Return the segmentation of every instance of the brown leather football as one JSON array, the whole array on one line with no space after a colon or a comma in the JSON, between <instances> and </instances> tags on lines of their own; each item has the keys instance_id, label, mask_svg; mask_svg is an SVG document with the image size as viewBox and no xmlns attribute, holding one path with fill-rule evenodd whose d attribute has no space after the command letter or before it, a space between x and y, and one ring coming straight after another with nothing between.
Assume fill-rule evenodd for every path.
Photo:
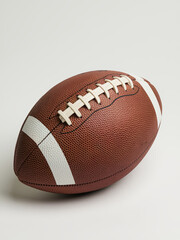
<instances>
[{"instance_id":1,"label":"brown leather football","mask_svg":"<svg viewBox=\"0 0 180 240\"><path fill-rule=\"evenodd\" d=\"M114 71L92 71L72 77L58 84L47 92L35 105L28 115L20 131L16 146L14 162L14 170L20 181L32 187L50 192L63 193L79 193L92 191L103 188L115 182L123 177L131 171L143 158L151 146L155 138L158 131L161 119L162 107L161 101L157 91L154 86L142 78L138 77L134 77L125 73Z\"/></svg>"}]
</instances>

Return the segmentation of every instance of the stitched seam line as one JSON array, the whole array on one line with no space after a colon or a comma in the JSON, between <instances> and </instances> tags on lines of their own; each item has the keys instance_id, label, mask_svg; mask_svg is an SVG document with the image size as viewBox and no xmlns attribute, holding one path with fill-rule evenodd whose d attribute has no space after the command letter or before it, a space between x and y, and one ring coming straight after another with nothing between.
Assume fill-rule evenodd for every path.
<instances>
[{"instance_id":1,"label":"stitched seam line","mask_svg":"<svg viewBox=\"0 0 180 240\"><path fill-rule=\"evenodd\" d=\"M109 107L117 100L124 97L127 97L136 95L139 91L140 88L136 85L133 86L136 87L137 87L137 91L133 94L125 95L120 96L116 98L108 105L98 109L91 113L80 125L71 131L66 132L62 132L66 126L67 125L64 125L61 132L59 133L64 134L71 133L73 132L83 125L93 114L99 111Z\"/></svg>"},{"instance_id":2,"label":"stitched seam line","mask_svg":"<svg viewBox=\"0 0 180 240\"><path fill-rule=\"evenodd\" d=\"M80 91L84 89L88 86L100 80L104 79L109 76L111 76L114 74L112 73L110 74L108 74L103 77L102 77L91 82L87 84L83 87L79 89L73 94L68 97L61 102L54 108L49 117L49 119L56 117L56 115L52 116L54 111L55 111L56 108L67 101L67 100L75 95ZM131 77L131 80L134 81L136 80L132 79L132 76L128 75L129 74L121 73L128 76L129 77Z\"/></svg>"},{"instance_id":3,"label":"stitched seam line","mask_svg":"<svg viewBox=\"0 0 180 240\"><path fill-rule=\"evenodd\" d=\"M152 144L157 134L157 132L154 137L151 139L150 143L145 149L139 156L139 157L132 162L126 167L109 176L90 182L80 184L70 185L53 185L43 184L33 183L26 181L24 181L20 179L20 181L26 184L29 184L37 186L58 187L62 188L65 187L75 187L91 184L105 180L114 176L126 170L130 167L141 158L141 157Z\"/></svg>"}]
</instances>

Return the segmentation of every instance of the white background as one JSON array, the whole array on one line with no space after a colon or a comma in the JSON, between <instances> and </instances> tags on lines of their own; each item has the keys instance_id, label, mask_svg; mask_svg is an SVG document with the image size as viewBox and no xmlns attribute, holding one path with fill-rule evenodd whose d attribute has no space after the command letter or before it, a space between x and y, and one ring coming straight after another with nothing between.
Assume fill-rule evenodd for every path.
<instances>
[{"instance_id":1,"label":"white background","mask_svg":"<svg viewBox=\"0 0 180 240\"><path fill-rule=\"evenodd\" d=\"M148 1L140 0L109 0L76 0L72 1L64 0L29 0L0 0L0 123L1 129L0 136L0 238L4 240L9 239L20 240L45 239L88 239L158 240L162 239L180 240L180 149L179 145L180 125L180 35L179 31L180 17L180 0L152 0ZM110 187L94 193L70 196L47 193L30 188L20 183L15 176L13 170L13 157L15 144L20 127L30 109L42 95L54 85L67 78L79 73L98 69L103 69L123 71L136 74L145 77L157 87L163 102L163 118L161 128L154 144L150 151L138 167L126 177Z\"/></svg>"}]
</instances>

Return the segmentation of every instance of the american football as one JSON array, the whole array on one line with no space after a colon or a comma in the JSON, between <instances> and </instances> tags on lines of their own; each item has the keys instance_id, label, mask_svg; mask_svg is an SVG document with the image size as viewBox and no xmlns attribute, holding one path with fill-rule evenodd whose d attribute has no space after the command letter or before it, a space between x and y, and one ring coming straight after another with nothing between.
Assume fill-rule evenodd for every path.
<instances>
[{"instance_id":1,"label":"american football","mask_svg":"<svg viewBox=\"0 0 180 240\"><path fill-rule=\"evenodd\" d=\"M93 71L77 75L61 82L48 91L34 106L26 118L20 131L16 146L14 160L14 171L20 181L29 186L42 190L50 192L70 194L88 192L104 188L119 180L136 167L146 154L150 148L157 134L161 122L162 106L158 92L150 82L141 77L132 76L123 72L113 71Z\"/></svg>"}]
</instances>

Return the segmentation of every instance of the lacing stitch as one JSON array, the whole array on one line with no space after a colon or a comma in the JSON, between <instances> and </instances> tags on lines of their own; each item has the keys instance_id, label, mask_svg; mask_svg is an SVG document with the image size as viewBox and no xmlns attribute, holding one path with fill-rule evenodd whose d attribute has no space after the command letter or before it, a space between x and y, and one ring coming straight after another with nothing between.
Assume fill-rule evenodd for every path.
<instances>
[{"instance_id":1,"label":"lacing stitch","mask_svg":"<svg viewBox=\"0 0 180 240\"><path fill-rule=\"evenodd\" d=\"M95 90L90 89L86 89L87 92L88 93L83 96L79 95L77 96L78 100L75 102L74 103L68 102L67 105L68 106L64 111L60 110L58 112L60 120L64 123L65 121L68 125L72 125L72 123L70 119L70 116L74 114L79 118L83 116L79 110L81 107L86 106L88 110L91 110L91 106L89 102L94 99L96 100L98 104L101 104L101 101L99 95L104 94L108 98L110 98L109 90L112 89L114 90L117 95L119 92L117 86L121 86L123 87L125 91L127 91L127 87L126 84L128 84L133 90L134 86L133 82L128 76L124 75L119 75L121 76L115 76L114 75L113 80L105 79L105 83L103 84L96 84L97 88L93 89Z\"/></svg>"}]
</instances>

